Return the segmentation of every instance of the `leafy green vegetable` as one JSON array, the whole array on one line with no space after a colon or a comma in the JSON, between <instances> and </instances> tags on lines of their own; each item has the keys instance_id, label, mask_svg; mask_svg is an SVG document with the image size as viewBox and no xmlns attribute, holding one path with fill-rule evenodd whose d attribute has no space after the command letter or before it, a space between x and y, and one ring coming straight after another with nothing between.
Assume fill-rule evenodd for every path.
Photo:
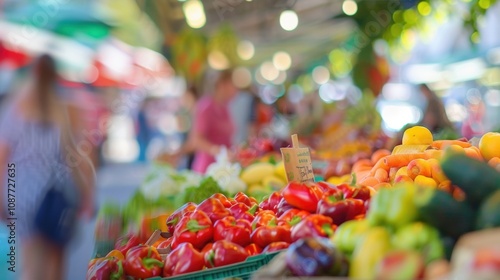
<instances>
[{"instance_id":1,"label":"leafy green vegetable","mask_svg":"<svg viewBox=\"0 0 500 280\"><path fill-rule=\"evenodd\" d=\"M434 140L449 140L458 139L460 136L454 129L450 128L444 128L433 135Z\"/></svg>"},{"instance_id":2,"label":"leafy green vegetable","mask_svg":"<svg viewBox=\"0 0 500 280\"><path fill-rule=\"evenodd\" d=\"M227 195L220 187L216 181L211 177L205 177L202 181L199 187L189 187L185 189L182 196L181 205L185 203L190 202L199 203L208 198L212 195L216 193L222 193L225 195Z\"/></svg>"},{"instance_id":3,"label":"leafy green vegetable","mask_svg":"<svg viewBox=\"0 0 500 280\"><path fill-rule=\"evenodd\" d=\"M112 202L105 202L100 208L98 213L98 217L114 217L121 216L121 212L120 205L116 203Z\"/></svg>"},{"instance_id":4,"label":"leafy green vegetable","mask_svg":"<svg viewBox=\"0 0 500 280\"><path fill-rule=\"evenodd\" d=\"M128 202L123 209L123 218L126 229L129 224L134 224L139 223L143 213L148 210L151 206L148 200L144 196L141 191L137 190L132 197Z\"/></svg>"}]
</instances>

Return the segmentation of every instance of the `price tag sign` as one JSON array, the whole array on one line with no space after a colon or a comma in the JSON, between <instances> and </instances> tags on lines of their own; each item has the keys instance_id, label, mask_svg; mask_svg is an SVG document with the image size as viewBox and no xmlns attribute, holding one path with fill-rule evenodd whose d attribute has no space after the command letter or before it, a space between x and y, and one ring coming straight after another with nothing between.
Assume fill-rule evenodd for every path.
<instances>
[{"instance_id":1,"label":"price tag sign","mask_svg":"<svg viewBox=\"0 0 500 280\"><path fill-rule=\"evenodd\" d=\"M300 148L298 138L295 133L292 137L292 148L281 148L282 156L286 172L288 182L294 181L299 182L314 182L314 176L311 159L310 152L309 148Z\"/></svg>"}]
</instances>

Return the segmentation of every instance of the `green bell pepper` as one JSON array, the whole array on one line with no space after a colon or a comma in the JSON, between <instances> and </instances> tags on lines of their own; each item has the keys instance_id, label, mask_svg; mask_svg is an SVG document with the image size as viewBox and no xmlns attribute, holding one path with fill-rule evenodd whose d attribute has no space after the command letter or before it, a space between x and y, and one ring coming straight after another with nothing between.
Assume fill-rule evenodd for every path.
<instances>
[{"instance_id":1,"label":"green bell pepper","mask_svg":"<svg viewBox=\"0 0 500 280\"><path fill-rule=\"evenodd\" d=\"M423 254L427 264L434 260L444 258L445 252L438 230L433 227L421 222L414 222L398 229L394 235L392 240L394 248L401 249L419 250Z\"/></svg>"},{"instance_id":2,"label":"green bell pepper","mask_svg":"<svg viewBox=\"0 0 500 280\"><path fill-rule=\"evenodd\" d=\"M412 222L416 220L417 214L417 210L416 206L414 202L414 198L416 190L415 186L411 185L405 185L400 187L392 188L391 191L393 191L392 198L388 207L387 220L388 224L397 228Z\"/></svg>"},{"instance_id":3,"label":"green bell pepper","mask_svg":"<svg viewBox=\"0 0 500 280\"><path fill-rule=\"evenodd\" d=\"M403 185L393 188L381 188L372 199L367 216L369 223L374 226L385 225L396 229L414 221L417 216L417 209L414 202L415 188L413 185Z\"/></svg>"},{"instance_id":4,"label":"green bell pepper","mask_svg":"<svg viewBox=\"0 0 500 280\"><path fill-rule=\"evenodd\" d=\"M348 255L352 254L355 248L357 241L370 229L370 225L366 219L361 220L354 220L348 221L339 226L335 232L334 236L332 238L333 242L339 250Z\"/></svg>"}]
</instances>

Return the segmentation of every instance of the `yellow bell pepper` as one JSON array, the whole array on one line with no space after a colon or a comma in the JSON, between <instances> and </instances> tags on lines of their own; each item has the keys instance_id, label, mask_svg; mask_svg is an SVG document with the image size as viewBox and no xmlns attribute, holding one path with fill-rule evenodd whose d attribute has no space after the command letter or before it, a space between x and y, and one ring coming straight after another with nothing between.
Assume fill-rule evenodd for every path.
<instances>
[{"instance_id":1,"label":"yellow bell pepper","mask_svg":"<svg viewBox=\"0 0 500 280\"><path fill-rule=\"evenodd\" d=\"M351 264L349 274L349 278L358 279L374 279L377 265L387 252L391 250L391 237L389 231L384 227L373 227L366 232L356 245L353 255L351 259Z\"/></svg>"}]
</instances>

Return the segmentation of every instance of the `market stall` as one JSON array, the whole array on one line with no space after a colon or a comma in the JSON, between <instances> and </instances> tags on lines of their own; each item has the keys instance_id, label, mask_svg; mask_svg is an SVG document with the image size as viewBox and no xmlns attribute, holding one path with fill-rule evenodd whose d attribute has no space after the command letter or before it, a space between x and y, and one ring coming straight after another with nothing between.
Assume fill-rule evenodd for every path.
<instances>
[{"instance_id":1,"label":"market stall","mask_svg":"<svg viewBox=\"0 0 500 280\"><path fill-rule=\"evenodd\" d=\"M314 182L312 164L310 149L294 140L291 147L281 149L283 161L276 165L270 163L270 156L261 156L261 162L251 164L241 170L238 164L219 158L203 176L189 172L180 173L159 164L146 179L139 192L121 214L126 225L118 224L113 236L117 238L105 251L102 246L90 263L87 278L92 279L119 279L124 276L147 279L222 279L226 278L259 279L282 277L348 277L354 279L438 279L460 275L467 277L498 277L498 248L490 245L498 243L498 195L500 191L500 135L491 131L478 139L435 140L428 129L415 125L404 132L401 144L390 151L378 149L354 163L349 181L331 183L336 177ZM266 185L268 194L258 198L244 193L251 193L253 184ZM98 223L97 236L111 237L109 228L105 231Z\"/></svg>"}]
</instances>

